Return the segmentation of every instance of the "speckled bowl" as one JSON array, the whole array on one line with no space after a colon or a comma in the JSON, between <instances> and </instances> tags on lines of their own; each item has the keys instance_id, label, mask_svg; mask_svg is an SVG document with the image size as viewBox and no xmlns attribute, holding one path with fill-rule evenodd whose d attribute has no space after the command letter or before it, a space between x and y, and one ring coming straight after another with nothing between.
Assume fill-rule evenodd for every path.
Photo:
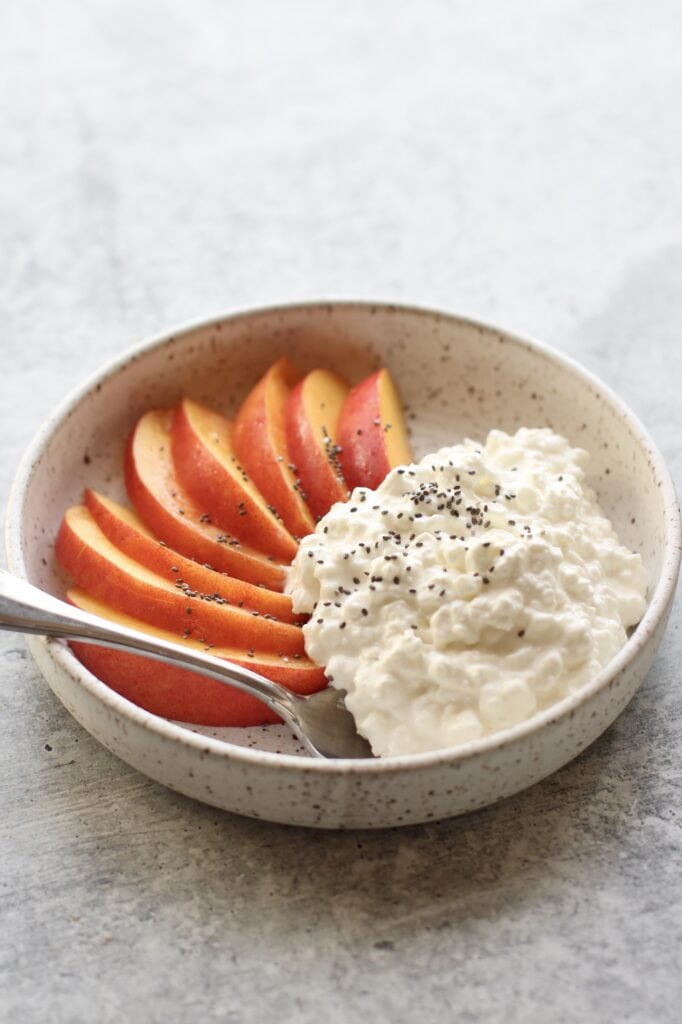
<instances>
[{"instance_id":1,"label":"speckled bowl","mask_svg":"<svg viewBox=\"0 0 682 1024\"><path fill-rule=\"evenodd\" d=\"M635 418L607 388L575 364L540 345L475 322L430 311L384 305L331 303L275 308L227 316L152 339L101 372L65 400L36 436L17 473L6 518L9 568L46 590L63 596L65 584L53 557L53 544L63 510L80 499L86 484L122 498L121 463L124 441L136 417L152 405L170 405L184 392L230 411L275 357L286 352L304 369L325 364L356 380L382 363L391 367L406 403L418 456L468 435L482 438L491 427L550 426L592 453L592 484L624 543L642 553L649 575L649 601L645 618L617 657L582 691L518 727L449 751L368 761L323 761L307 757L283 726L241 730L202 729L159 719L121 698L84 669L62 642L30 638L33 657L57 696L83 726L120 758L171 788L220 808L271 821L328 828L386 827L438 819L481 807L531 785L567 763L603 732L628 703L649 669L667 620L679 568L681 522L673 486L659 452Z\"/></svg>"}]
</instances>

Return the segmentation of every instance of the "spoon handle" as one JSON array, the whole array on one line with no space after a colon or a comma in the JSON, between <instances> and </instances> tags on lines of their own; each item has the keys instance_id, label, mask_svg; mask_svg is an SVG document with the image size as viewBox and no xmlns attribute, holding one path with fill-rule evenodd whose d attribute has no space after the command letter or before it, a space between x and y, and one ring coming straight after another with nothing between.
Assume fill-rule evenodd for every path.
<instances>
[{"instance_id":1,"label":"spoon handle","mask_svg":"<svg viewBox=\"0 0 682 1024\"><path fill-rule=\"evenodd\" d=\"M232 686L259 699L295 728L294 697L282 687L250 670L215 657L102 619L63 602L4 570L0 570L0 629L4 630L62 638L76 639L88 643L130 651L168 664L175 665L209 676L221 683Z\"/></svg>"}]
</instances>

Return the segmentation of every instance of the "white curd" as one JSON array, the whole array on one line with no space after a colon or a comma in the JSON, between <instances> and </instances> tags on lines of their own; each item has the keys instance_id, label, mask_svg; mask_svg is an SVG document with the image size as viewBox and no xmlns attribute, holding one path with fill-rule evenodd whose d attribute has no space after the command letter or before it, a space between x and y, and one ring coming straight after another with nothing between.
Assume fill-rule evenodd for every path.
<instances>
[{"instance_id":1,"label":"white curd","mask_svg":"<svg viewBox=\"0 0 682 1024\"><path fill-rule=\"evenodd\" d=\"M286 588L297 611L312 614L304 629L306 653L325 668L332 684L347 691L346 704L377 755L412 753L457 745L517 724L585 685L625 643L627 628L637 623L645 610L646 580L641 558L622 546L584 479L588 455L548 429L523 429L512 435L494 429L484 445L469 440L426 457L419 464L393 470L377 490L356 489L348 502L336 504L302 543L288 575Z\"/></svg>"}]
</instances>

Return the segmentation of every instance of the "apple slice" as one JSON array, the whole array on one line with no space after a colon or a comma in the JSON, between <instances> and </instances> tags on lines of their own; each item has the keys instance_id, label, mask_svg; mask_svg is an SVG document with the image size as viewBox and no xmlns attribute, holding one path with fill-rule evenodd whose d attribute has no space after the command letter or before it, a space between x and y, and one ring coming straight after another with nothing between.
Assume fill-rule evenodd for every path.
<instances>
[{"instance_id":1,"label":"apple slice","mask_svg":"<svg viewBox=\"0 0 682 1024\"><path fill-rule=\"evenodd\" d=\"M342 406L349 391L348 384L339 376L326 369L315 369L294 387L287 400L285 412L286 437L292 462L296 465L300 482L313 515L319 519L338 501L345 501L349 494L342 472L339 458L340 450L337 443L337 427Z\"/></svg>"},{"instance_id":2,"label":"apple slice","mask_svg":"<svg viewBox=\"0 0 682 1024\"><path fill-rule=\"evenodd\" d=\"M235 417L233 433L234 448L239 460L253 481L293 535L299 539L315 529L315 521L304 498L287 442L285 423L285 407L291 388L301 376L288 359L282 357L272 366L250 392Z\"/></svg>"},{"instance_id":3,"label":"apple slice","mask_svg":"<svg viewBox=\"0 0 682 1024\"><path fill-rule=\"evenodd\" d=\"M217 524L252 546L270 555L290 561L295 556L297 544L240 464L232 444L232 426L225 417L186 397L179 404L173 417L171 430L173 458L178 477L193 498Z\"/></svg>"},{"instance_id":4,"label":"apple slice","mask_svg":"<svg viewBox=\"0 0 682 1024\"><path fill-rule=\"evenodd\" d=\"M303 618L293 613L291 599L286 595L265 589L221 573L185 557L154 536L133 511L94 491L88 489L85 493L85 504L102 532L118 549L142 565L175 584L182 583L203 593L221 597L229 604L272 615L281 621L300 622Z\"/></svg>"},{"instance_id":5,"label":"apple slice","mask_svg":"<svg viewBox=\"0 0 682 1024\"><path fill-rule=\"evenodd\" d=\"M130 499L142 521L162 540L181 554L253 584L279 591L283 589L285 566L273 558L249 547L214 524L206 511L197 506L178 479L172 461L170 429L171 412L154 410L141 417L132 434L127 447L125 462L125 480Z\"/></svg>"},{"instance_id":6,"label":"apple slice","mask_svg":"<svg viewBox=\"0 0 682 1024\"><path fill-rule=\"evenodd\" d=\"M79 586L118 610L176 634L212 645L225 645L260 649L289 655L304 652L303 635L300 627L279 622L274 617L229 605L222 599L171 582L139 564L112 544L97 525L87 508L76 506L68 510L62 521L55 548L59 562Z\"/></svg>"},{"instance_id":7,"label":"apple slice","mask_svg":"<svg viewBox=\"0 0 682 1024\"><path fill-rule=\"evenodd\" d=\"M393 380L388 370L383 368L364 379L350 391L344 403L339 420L339 437L341 465L346 482L351 490L356 487L376 488L392 468L412 462L413 458L403 411Z\"/></svg>"},{"instance_id":8,"label":"apple slice","mask_svg":"<svg viewBox=\"0 0 682 1024\"><path fill-rule=\"evenodd\" d=\"M276 716L261 702L233 688L221 684L211 678L122 651L73 641L71 646L78 659L96 676L122 696L154 714L184 722L214 726L252 726L277 721ZM324 688L326 681L323 670L304 656L291 657L233 648L215 647L209 653L248 668L279 683L300 694L309 694ZM206 650L205 645L193 640L179 640L175 634L153 627L117 611L78 588L68 590L68 600L77 607L126 627L141 630L157 638L179 643L191 650Z\"/></svg>"}]
</instances>

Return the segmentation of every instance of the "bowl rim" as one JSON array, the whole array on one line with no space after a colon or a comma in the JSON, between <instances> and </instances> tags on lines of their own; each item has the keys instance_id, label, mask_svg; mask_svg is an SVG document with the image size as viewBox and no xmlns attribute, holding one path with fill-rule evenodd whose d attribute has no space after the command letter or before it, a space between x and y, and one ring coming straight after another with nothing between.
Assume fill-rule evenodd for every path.
<instances>
[{"instance_id":1,"label":"bowl rim","mask_svg":"<svg viewBox=\"0 0 682 1024\"><path fill-rule=\"evenodd\" d=\"M304 755L277 753L240 745L192 731L191 727L154 715L116 693L84 668L64 642L40 636L49 653L74 679L114 713L125 716L144 729L202 753L261 767L310 773L389 773L412 769L429 769L445 764L458 764L507 747L569 716L608 685L642 651L667 610L676 586L682 550L682 528L678 501L673 481L659 449L638 418L610 387L571 357L560 353L544 343L472 317L412 304L361 300L311 300L237 310L193 320L152 335L134 345L89 375L59 402L37 430L21 458L10 488L5 521L5 543L8 568L25 578L21 528L21 520L26 494L41 455L53 434L84 398L135 360L191 334L238 321L283 314L343 311L381 312L385 314L405 314L481 330L533 352L575 375L603 397L623 418L648 455L659 480L663 496L665 522L664 547L660 576L639 626L618 653L588 684L520 724L458 746L419 753L358 760L345 759L329 760Z\"/></svg>"}]
</instances>

